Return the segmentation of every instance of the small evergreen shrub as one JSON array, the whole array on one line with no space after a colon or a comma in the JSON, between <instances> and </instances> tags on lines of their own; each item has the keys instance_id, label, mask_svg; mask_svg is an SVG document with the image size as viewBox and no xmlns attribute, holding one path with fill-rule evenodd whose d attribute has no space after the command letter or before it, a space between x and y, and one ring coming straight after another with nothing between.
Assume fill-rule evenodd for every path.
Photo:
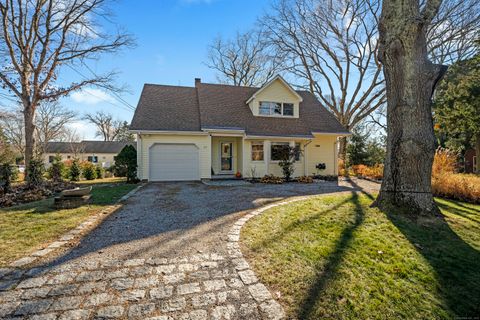
<instances>
[{"instance_id":1,"label":"small evergreen shrub","mask_svg":"<svg viewBox=\"0 0 480 320\"><path fill-rule=\"evenodd\" d=\"M97 179L101 179L105 177L105 170L101 165L97 165L96 168L96 177Z\"/></svg>"},{"instance_id":2,"label":"small evergreen shrub","mask_svg":"<svg viewBox=\"0 0 480 320\"><path fill-rule=\"evenodd\" d=\"M63 178L65 174L65 165L62 161L61 156L57 154L54 158L52 163L48 170L49 178L55 182L59 182L63 181Z\"/></svg>"},{"instance_id":3,"label":"small evergreen shrub","mask_svg":"<svg viewBox=\"0 0 480 320\"><path fill-rule=\"evenodd\" d=\"M82 172L83 170L83 177L87 180L92 180L96 179L97 175L96 174L96 167L93 163L89 162L84 162L83 165Z\"/></svg>"},{"instance_id":4,"label":"small evergreen shrub","mask_svg":"<svg viewBox=\"0 0 480 320\"><path fill-rule=\"evenodd\" d=\"M0 166L0 186L2 186L4 194L5 193L7 193L11 191L11 182L16 180L18 177L18 169L13 165L9 163L5 163L1 165Z\"/></svg>"},{"instance_id":5,"label":"small evergreen shrub","mask_svg":"<svg viewBox=\"0 0 480 320\"><path fill-rule=\"evenodd\" d=\"M137 152L135 148L131 145L126 145L121 151L115 158L115 172L114 170L116 176L127 176L127 182L133 183L138 181L137 174Z\"/></svg>"},{"instance_id":6,"label":"small evergreen shrub","mask_svg":"<svg viewBox=\"0 0 480 320\"><path fill-rule=\"evenodd\" d=\"M81 172L82 174L80 164L78 159L74 159L71 164L70 166L69 173L69 177L71 181L78 181L80 180Z\"/></svg>"},{"instance_id":7,"label":"small evergreen shrub","mask_svg":"<svg viewBox=\"0 0 480 320\"><path fill-rule=\"evenodd\" d=\"M26 180L27 184L30 188L34 188L38 187L43 183L44 179L45 169L44 164L42 160L38 158L32 158L27 168L27 173Z\"/></svg>"}]
</instances>

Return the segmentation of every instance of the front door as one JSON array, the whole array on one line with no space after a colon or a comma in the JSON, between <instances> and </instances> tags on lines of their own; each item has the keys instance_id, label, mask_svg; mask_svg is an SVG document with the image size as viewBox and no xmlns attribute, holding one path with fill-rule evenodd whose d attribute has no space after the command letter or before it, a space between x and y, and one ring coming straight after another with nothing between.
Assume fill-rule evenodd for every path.
<instances>
[{"instance_id":1,"label":"front door","mask_svg":"<svg viewBox=\"0 0 480 320\"><path fill-rule=\"evenodd\" d=\"M233 170L233 149L232 151L233 144L229 142L221 142L220 149L221 147L221 171L224 172L232 172Z\"/></svg>"}]
</instances>

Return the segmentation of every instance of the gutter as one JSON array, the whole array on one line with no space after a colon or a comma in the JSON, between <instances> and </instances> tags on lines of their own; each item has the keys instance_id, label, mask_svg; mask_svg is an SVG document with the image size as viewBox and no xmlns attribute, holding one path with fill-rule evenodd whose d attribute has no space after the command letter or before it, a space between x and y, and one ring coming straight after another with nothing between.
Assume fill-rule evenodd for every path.
<instances>
[{"instance_id":1,"label":"gutter","mask_svg":"<svg viewBox=\"0 0 480 320\"><path fill-rule=\"evenodd\" d=\"M174 135L208 135L208 132L198 131L184 131L164 130L129 130L129 132L139 134L151 134L155 135L156 134L165 135L169 135L173 134Z\"/></svg>"}]
</instances>

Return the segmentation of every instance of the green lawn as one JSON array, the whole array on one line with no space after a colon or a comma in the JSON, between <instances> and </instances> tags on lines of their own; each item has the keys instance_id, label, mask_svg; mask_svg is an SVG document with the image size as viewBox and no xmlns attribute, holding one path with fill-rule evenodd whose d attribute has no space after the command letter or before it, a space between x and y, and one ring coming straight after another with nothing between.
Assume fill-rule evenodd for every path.
<instances>
[{"instance_id":1,"label":"green lawn","mask_svg":"<svg viewBox=\"0 0 480 320\"><path fill-rule=\"evenodd\" d=\"M392 212L385 213L370 207L373 196L361 194L324 196L272 209L249 221L242 230L241 239L242 250L257 274L272 291L277 293L290 318L309 319L448 319L456 317L474 317L480 315L480 206L439 199L438 203L446 219L424 218L415 221Z\"/></svg>"},{"instance_id":2,"label":"green lawn","mask_svg":"<svg viewBox=\"0 0 480 320\"><path fill-rule=\"evenodd\" d=\"M53 198L43 200L20 205L4 209L0 209L0 266L6 265L23 256L40 248L49 242L55 240L61 235L69 230L74 228L89 217L109 205L114 203L120 198L131 190L137 185L120 183L116 182L109 185L94 186L92 192L92 203L88 205L73 209L57 210L53 209Z\"/></svg>"}]
</instances>

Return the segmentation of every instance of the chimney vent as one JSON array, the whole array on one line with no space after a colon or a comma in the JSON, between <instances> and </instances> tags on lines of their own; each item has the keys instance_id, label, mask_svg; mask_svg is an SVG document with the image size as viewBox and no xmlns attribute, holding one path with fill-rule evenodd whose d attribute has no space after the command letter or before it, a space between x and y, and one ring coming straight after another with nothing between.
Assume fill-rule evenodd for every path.
<instances>
[{"instance_id":1,"label":"chimney vent","mask_svg":"<svg viewBox=\"0 0 480 320\"><path fill-rule=\"evenodd\" d=\"M201 78L195 78L195 86L198 86L201 82Z\"/></svg>"}]
</instances>

